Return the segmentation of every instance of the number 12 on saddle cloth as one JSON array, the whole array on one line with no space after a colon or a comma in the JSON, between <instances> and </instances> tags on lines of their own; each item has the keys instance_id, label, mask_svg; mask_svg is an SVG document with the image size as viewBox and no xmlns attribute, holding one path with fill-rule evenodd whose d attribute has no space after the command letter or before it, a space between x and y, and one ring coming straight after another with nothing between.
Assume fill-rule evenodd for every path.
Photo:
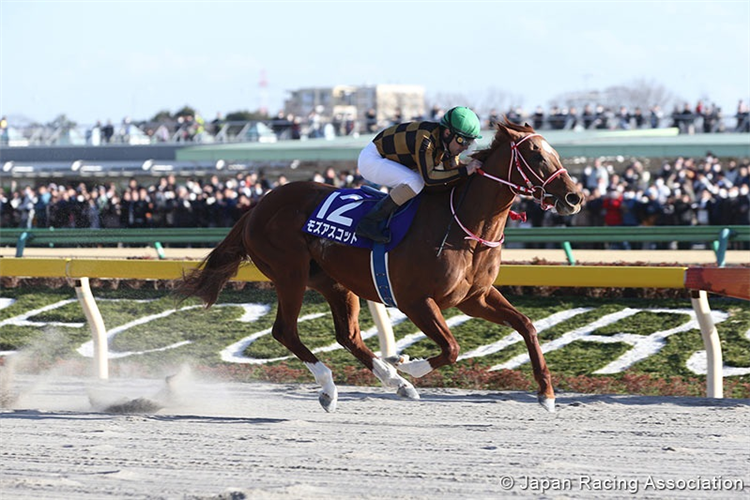
<instances>
[{"instance_id":1,"label":"number 12 on saddle cloth","mask_svg":"<svg viewBox=\"0 0 750 500\"><path fill-rule=\"evenodd\" d=\"M319 237L328 239L345 245L369 249L373 248L372 240L356 236L355 229L358 223L385 194L365 189L341 189L331 193L312 213L302 229L306 233ZM416 213L421 197L417 196L402 207L396 212L390 221L389 227L392 238L390 242L385 245L385 250L389 251L397 246L407 233Z\"/></svg>"}]
</instances>

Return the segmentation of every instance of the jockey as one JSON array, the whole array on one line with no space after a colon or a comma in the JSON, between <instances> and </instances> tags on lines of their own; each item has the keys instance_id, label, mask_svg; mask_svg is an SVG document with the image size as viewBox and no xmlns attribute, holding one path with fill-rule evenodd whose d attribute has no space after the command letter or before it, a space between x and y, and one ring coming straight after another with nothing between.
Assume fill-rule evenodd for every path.
<instances>
[{"instance_id":1,"label":"jockey","mask_svg":"<svg viewBox=\"0 0 750 500\"><path fill-rule=\"evenodd\" d=\"M426 186L444 185L472 174L482 165L478 160L472 160L467 164L460 163L459 155L468 149L476 139L481 138L479 117L467 107L454 107L446 112L439 123L427 121L401 123L383 130L361 151L358 161L358 167L362 176L369 181L392 188L389 195L378 202L360 222L355 231L356 235L370 239L378 243L390 242L390 235L387 230L385 235L378 226L401 206L416 195Z\"/></svg>"}]
</instances>

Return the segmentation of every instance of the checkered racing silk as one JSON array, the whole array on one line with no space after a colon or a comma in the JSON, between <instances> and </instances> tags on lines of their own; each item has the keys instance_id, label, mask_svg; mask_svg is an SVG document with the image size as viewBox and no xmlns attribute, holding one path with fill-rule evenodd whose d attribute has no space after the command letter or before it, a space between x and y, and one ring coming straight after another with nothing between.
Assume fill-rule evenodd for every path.
<instances>
[{"instance_id":1,"label":"checkered racing silk","mask_svg":"<svg viewBox=\"0 0 750 500\"><path fill-rule=\"evenodd\" d=\"M402 123L388 128L380 132L373 140L381 156L418 172L427 186L434 185L442 185L458 179L467 177L466 167L459 167L459 160L457 156L451 156L445 149L440 136L441 130L439 123L422 121Z\"/></svg>"}]
</instances>

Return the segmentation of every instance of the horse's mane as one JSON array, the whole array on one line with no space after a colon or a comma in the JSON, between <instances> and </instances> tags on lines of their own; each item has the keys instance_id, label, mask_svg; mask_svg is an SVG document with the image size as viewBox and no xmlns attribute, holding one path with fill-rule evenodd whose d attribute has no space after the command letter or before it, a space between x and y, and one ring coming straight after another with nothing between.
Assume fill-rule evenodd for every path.
<instances>
[{"instance_id":1,"label":"horse's mane","mask_svg":"<svg viewBox=\"0 0 750 500\"><path fill-rule=\"evenodd\" d=\"M527 125L521 125L510 122L505 116L504 123L496 123L495 126L496 132L493 141L489 147L475 152L470 156L473 158L483 163L499 146L507 141L507 130L509 129L514 131L528 134L529 133L534 133L533 128Z\"/></svg>"}]
</instances>

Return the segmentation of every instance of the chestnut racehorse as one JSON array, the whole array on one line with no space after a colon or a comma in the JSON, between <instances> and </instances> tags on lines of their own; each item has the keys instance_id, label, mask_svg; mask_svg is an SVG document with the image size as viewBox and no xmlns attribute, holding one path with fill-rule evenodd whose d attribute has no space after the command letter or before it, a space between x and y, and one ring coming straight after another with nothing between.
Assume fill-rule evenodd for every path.
<instances>
[{"instance_id":1,"label":"chestnut racehorse","mask_svg":"<svg viewBox=\"0 0 750 500\"><path fill-rule=\"evenodd\" d=\"M530 355L534 376L539 385L538 400L547 410L554 411L554 393L549 372L532 322L509 303L493 285L500 269L504 227L516 194L532 196L545 208L554 208L561 216L578 213L582 200L576 185L564 169L556 151L531 127L499 123L492 145L471 155L483 163L481 170L447 190L425 191L411 228L402 243L389 253L390 284L399 309L429 338L439 346L441 353L428 359L409 360L406 356L389 362L379 359L362 341L358 320L360 297L374 302L380 300L371 276L369 250L345 246L301 231L311 213L335 188L314 182L294 182L274 189L238 221L224 240L206 258L200 268L187 275L177 291L182 297L198 296L209 308L242 262L249 259L275 284L278 301L277 315L272 330L273 337L305 363L321 386L319 401L327 411L335 411L337 395L331 372L300 340L297 323L306 287L319 291L331 306L337 340L379 378L385 386L396 388L401 396L419 398L415 390L396 370L418 377L456 361L460 348L440 311L455 307L467 315L510 326L522 335Z\"/></svg>"}]
</instances>

